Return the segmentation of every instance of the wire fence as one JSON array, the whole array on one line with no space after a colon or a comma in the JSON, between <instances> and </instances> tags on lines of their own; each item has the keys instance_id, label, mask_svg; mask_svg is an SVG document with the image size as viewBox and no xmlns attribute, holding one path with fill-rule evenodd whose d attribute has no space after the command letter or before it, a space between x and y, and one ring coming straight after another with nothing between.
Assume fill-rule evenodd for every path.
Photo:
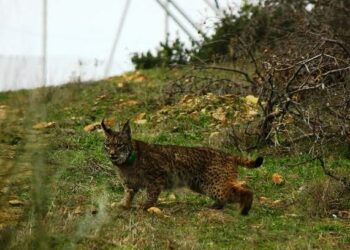
<instances>
[{"instance_id":1,"label":"wire fence","mask_svg":"<svg viewBox=\"0 0 350 250\"><path fill-rule=\"evenodd\" d=\"M179 37L191 44L190 40L199 41L210 28L210 24L216 21L221 14L219 7L230 5L235 7L237 1L223 1L195 0L189 5L183 0L157 0L137 1L125 0L121 1L107 0L100 3L96 0L84 1L66 1L34 0L30 1L16 0L0 2L0 58L0 91L43 86L47 84L54 85L75 81L98 79L124 72L133 68L129 59L134 52L155 48L159 41Z\"/></svg>"}]
</instances>

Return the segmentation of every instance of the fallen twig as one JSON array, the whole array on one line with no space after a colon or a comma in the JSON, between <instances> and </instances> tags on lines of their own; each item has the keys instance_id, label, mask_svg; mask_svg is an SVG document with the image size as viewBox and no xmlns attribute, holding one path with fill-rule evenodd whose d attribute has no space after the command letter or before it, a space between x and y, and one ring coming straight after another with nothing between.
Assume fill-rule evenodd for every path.
<instances>
[{"instance_id":1,"label":"fallen twig","mask_svg":"<svg viewBox=\"0 0 350 250\"><path fill-rule=\"evenodd\" d=\"M350 180L349 180L345 177L340 177L335 175L330 171L327 169L326 169L324 161L322 157L319 156L315 158L320 162L320 163L323 170L326 175L342 183L345 187L345 188L350 190Z\"/></svg>"}]
</instances>

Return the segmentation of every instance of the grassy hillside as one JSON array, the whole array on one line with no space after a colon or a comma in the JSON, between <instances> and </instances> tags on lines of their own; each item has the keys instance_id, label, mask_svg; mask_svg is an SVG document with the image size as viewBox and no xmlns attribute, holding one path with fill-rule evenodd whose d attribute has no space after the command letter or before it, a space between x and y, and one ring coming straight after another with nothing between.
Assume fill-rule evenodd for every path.
<instances>
[{"instance_id":1,"label":"grassy hillside","mask_svg":"<svg viewBox=\"0 0 350 250\"><path fill-rule=\"evenodd\" d=\"M154 143L194 146L203 145L219 148L227 152L237 153L224 135L229 125L242 119L254 119L254 106L248 103L245 97L232 94L219 96L208 92L200 96L184 92L174 97L172 101L166 100L165 85L170 80L180 78L186 70L152 70L115 77L102 81L87 83L73 83L58 87L0 93L0 193L0 245L11 249L196 249L348 249L350 245L350 203L349 194L341 192L341 184L326 176L317 161L309 161L309 155L277 155L269 148L254 152L248 156L264 155L266 160L261 168L254 170L241 169L241 180L246 182L255 194L253 207L248 217L239 216L239 208L232 204L221 211L209 209L212 202L209 198L196 194L185 189L163 192L159 200L160 215L134 209L129 212L116 208L115 204L122 198L123 190L114 168L103 151L103 135L94 124L106 117L111 125L131 119L134 138ZM340 154L331 154L327 160L328 167L337 173L350 174L350 162ZM228 73L220 77L240 82ZM143 192L136 199L144 199ZM278 173L277 180L271 177ZM205 73L198 72L204 79Z\"/></svg>"}]
</instances>

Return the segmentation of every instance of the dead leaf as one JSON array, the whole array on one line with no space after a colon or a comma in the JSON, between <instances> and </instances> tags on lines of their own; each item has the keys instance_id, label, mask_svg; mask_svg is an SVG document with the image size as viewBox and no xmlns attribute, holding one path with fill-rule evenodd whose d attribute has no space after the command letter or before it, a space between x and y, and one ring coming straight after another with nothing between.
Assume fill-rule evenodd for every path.
<instances>
[{"instance_id":1,"label":"dead leaf","mask_svg":"<svg viewBox=\"0 0 350 250\"><path fill-rule=\"evenodd\" d=\"M1 120L5 119L8 107L9 106L4 105L0 105L0 120Z\"/></svg>"},{"instance_id":2,"label":"dead leaf","mask_svg":"<svg viewBox=\"0 0 350 250\"><path fill-rule=\"evenodd\" d=\"M178 102L181 104L186 103L192 100L193 96L191 95L184 95L180 101Z\"/></svg>"},{"instance_id":3,"label":"dead leaf","mask_svg":"<svg viewBox=\"0 0 350 250\"><path fill-rule=\"evenodd\" d=\"M250 105L256 105L258 102L259 98L256 97L252 95L247 95L245 98L246 103Z\"/></svg>"},{"instance_id":4,"label":"dead leaf","mask_svg":"<svg viewBox=\"0 0 350 250\"><path fill-rule=\"evenodd\" d=\"M258 224L256 225L252 225L252 228L257 229L259 229L263 227L263 224Z\"/></svg>"},{"instance_id":5,"label":"dead leaf","mask_svg":"<svg viewBox=\"0 0 350 250\"><path fill-rule=\"evenodd\" d=\"M14 199L16 200L10 200L9 203L11 206L23 206L24 204L24 202L20 200Z\"/></svg>"},{"instance_id":6,"label":"dead leaf","mask_svg":"<svg viewBox=\"0 0 350 250\"><path fill-rule=\"evenodd\" d=\"M215 132L211 133L208 140L209 140L209 144L215 146L219 146L221 145L223 141L223 136L219 133L221 132Z\"/></svg>"},{"instance_id":7,"label":"dead leaf","mask_svg":"<svg viewBox=\"0 0 350 250\"><path fill-rule=\"evenodd\" d=\"M118 207L118 203L116 202L112 202L110 205L111 208L114 209L112 208L117 208Z\"/></svg>"},{"instance_id":8,"label":"dead leaf","mask_svg":"<svg viewBox=\"0 0 350 250\"><path fill-rule=\"evenodd\" d=\"M305 186L302 186L298 188L297 192L300 193L304 191L305 190Z\"/></svg>"},{"instance_id":9,"label":"dead leaf","mask_svg":"<svg viewBox=\"0 0 350 250\"><path fill-rule=\"evenodd\" d=\"M211 100L211 101L215 99L216 97L217 96L212 93L209 93L205 95L205 97L207 100Z\"/></svg>"},{"instance_id":10,"label":"dead leaf","mask_svg":"<svg viewBox=\"0 0 350 250\"><path fill-rule=\"evenodd\" d=\"M145 118L146 114L147 113L139 113L134 119L134 121L143 120Z\"/></svg>"},{"instance_id":11,"label":"dead leaf","mask_svg":"<svg viewBox=\"0 0 350 250\"><path fill-rule=\"evenodd\" d=\"M298 215L293 213L291 214L286 214L286 216L293 217L298 217Z\"/></svg>"},{"instance_id":12,"label":"dead leaf","mask_svg":"<svg viewBox=\"0 0 350 250\"><path fill-rule=\"evenodd\" d=\"M78 214L82 214L82 211L81 206L77 206L73 212L73 214L77 215Z\"/></svg>"},{"instance_id":13,"label":"dead leaf","mask_svg":"<svg viewBox=\"0 0 350 250\"><path fill-rule=\"evenodd\" d=\"M91 132L99 128L101 127L99 126L101 126L99 122L95 122L97 123L90 124L84 127L83 130L86 132Z\"/></svg>"},{"instance_id":14,"label":"dead leaf","mask_svg":"<svg viewBox=\"0 0 350 250\"><path fill-rule=\"evenodd\" d=\"M215 110L212 114L212 116L213 118L222 122L225 122L227 118L226 119L226 114L225 110L221 107L219 107L219 108Z\"/></svg>"},{"instance_id":15,"label":"dead leaf","mask_svg":"<svg viewBox=\"0 0 350 250\"><path fill-rule=\"evenodd\" d=\"M338 216L341 218L346 219L350 219L350 211L338 211Z\"/></svg>"},{"instance_id":16,"label":"dead leaf","mask_svg":"<svg viewBox=\"0 0 350 250\"><path fill-rule=\"evenodd\" d=\"M156 207L151 207L147 209L148 212L154 214L161 215L164 213L161 211L162 210Z\"/></svg>"},{"instance_id":17,"label":"dead leaf","mask_svg":"<svg viewBox=\"0 0 350 250\"><path fill-rule=\"evenodd\" d=\"M105 94L104 94L100 95L100 96L95 99L97 100L101 100L106 98L108 96Z\"/></svg>"},{"instance_id":18,"label":"dead leaf","mask_svg":"<svg viewBox=\"0 0 350 250\"><path fill-rule=\"evenodd\" d=\"M262 196L260 198L259 196L259 201L261 204L265 204L270 202L270 199L266 197Z\"/></svg>"},{"instance_id":19,"label":"dead leaf","mask_svg":"<svg viewBox=\"0 0 350 250\"><path fill-rule=\"evenodd\" d=\"M272 205L277 205L281 203L283 201L281 200L277 199L279 200L274 200L272 203Z\"/></svg>"},{"instance_id":20,"label":"dead leaf","mask_svg":"<svg viewBox=\"0 0 350 250\"><path fill-rule=\"evenodd\" d=\"M139 102L135 100L129 100L125 101L122 99L118 100L122 103L118 103L116 106L119 108L126 107L136 106L135 105L139 104Z\"/></svg>"},{"instance_id":21,"label":"dead leaf","mask_svg":"<svg viewBox=\"0 0 350 250\"><path fill-rule=\"evenodd\" d=\"M258 115L258 111L256 110L250 110L247 112L247 116L249 117L253 117L257 115Z\"/></svg>"},{"instance_id":22,"label":"dead leaf","mask_svg":"<svg viewBox=\"0 0 350 250\"><path fill-rule=\"evenodd\" d=\"M142 75L139 76L133 79L133 81L139 83L145 81L147 79L146 76Z\"/></svg>"},{"instance_id":23,"label":"dead leaf","mask_svg":"<svg viewBox=\"0 0 350 250\"><path fill-rule=\"evenodd\" d=\"M7 194L10 190L10 188L8 187L3 187L0 191L0 193L5 194Z\"/></svg>"},{"instance_id":24,"label":"dead leaf","mask_svg":"<svg viewBox=\"0 0 350 250\"><path fill-rule=\"evenodd\" d=\"M54 127L56 123L54 122L40 122L33 126L34 129L45 129Z\"/></svg>"},{"instance_id":25,"label":"dead leaf","mask_svg":"<svg viewBox=\"0 0 350 250\"><path fill-rule=\"evenodd\" d=\"M175 193L174 195L173 193L169 195L168 198L168 199L173 201L177 199L176 198Z\"/></svg>"},{"instance_id":26,"label":"dead leaf","mask_svg":"<svg viewBox=\"0 0 350 250\"><path fill-rule=\"evenodd\" d=\"M280 174L276 173L275 172L272 176L272 179L273 183L279 185L283 183L284 182L283 178Z\"/></svg>"},{"instance_id":27,"label":"dead leaf","mask_svg":"<svg viewBox=\"0 0 350 250\"><path fill-rule=\"evenodd\" d=\"M140 72L138 71L132 73L131 74L129 73L122 75L122 76L125 82L126 81L133 81L138 83L141 82L145 81L148 78Z\"/></svg>"},{"instance_id":28,"label":"dead leaf","mask_svg":"<svg viewBox=\"0 0 350 250\"><path fill-rule=\"evenodd\" d=\"M125 102L125 105L128 106L133 106L138 104L139 102L135 100L127 100L129 101Z\"/></svg>"},{"instance_id":29,"label":"dead leaf","mask_svg":"<svg viewBox=\"0 0 350 250\"><path fill-rule=\"evenodd\" d=\"M141 119L143 120L138 120L134 121L134 123L139 125L143 125L147 123L147 120L145 119Z\"/></svg>"}]
</instances>

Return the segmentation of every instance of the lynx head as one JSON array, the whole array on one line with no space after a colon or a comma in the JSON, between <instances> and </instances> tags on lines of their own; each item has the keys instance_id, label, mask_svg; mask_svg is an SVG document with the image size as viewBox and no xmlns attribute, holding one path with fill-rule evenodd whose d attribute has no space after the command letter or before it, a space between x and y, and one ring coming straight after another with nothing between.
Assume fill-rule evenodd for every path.
<instances>
[{"instance_id":1,"label":"lynx head","mask_svg":"<svg viewBox=\"0 0 350 250\"><path fill-rule=\"evenodd\" d=\"M122 130L118 132L114 131L111 129L106 127L105 123L104 125L104 120L102 120L101 125L102 128L105 134L105 144L104 142L105 149L109 156L112 162L116 165L121 165L127 162L128 159L132 152L131 131L130 127L129 120L125 123Z\"/></svg>"}]
</instances>

